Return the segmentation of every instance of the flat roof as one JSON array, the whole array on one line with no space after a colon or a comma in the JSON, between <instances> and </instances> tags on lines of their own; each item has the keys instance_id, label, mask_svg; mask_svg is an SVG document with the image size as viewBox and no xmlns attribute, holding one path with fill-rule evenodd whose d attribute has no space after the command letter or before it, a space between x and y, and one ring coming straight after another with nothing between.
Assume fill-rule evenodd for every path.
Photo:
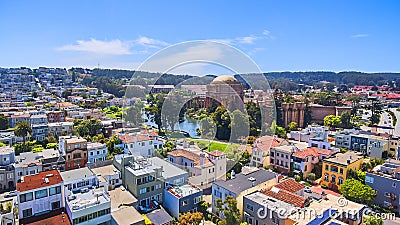
<instances>
[{"instance_id":1,"label":"flat roof","mask_svg":"<svg viewBox=\"0 0 400 225\"><path fill-rule=\"evenodd\" d=\"M350 164L355 162L363 158L364 157L360 154L362 153L357 153L353 151L348 151L344 153L337 153L329 157L324 159L323 161L326 162L334 163L342 165L348 165L347 160L350 160Z\"/></svg>"},{"instance_id":2,"label":"flat roof","mask_svg":"<svg viewBox=\"0 0 400 225\"><path fill-rule=\"evenodd\" d=\"M123 205L128 205L132 206L133 204L137 203L137 199L127 190L123 187L121 186L117 188L116 188L113 190L109 191L109 193L111 201L111 207L112 209L116 209L122 206Z\"/></svg>"},{"instance_id":3,"label":"flat roof","mask_svg":"<svg viewBox=\"0 0 400 225\"><path fill-rule=\"evenodd\" d=\"M189 184L186 184L178 187L174 187L168 190L168 192L172 194L178 198L180 198L188 196L202 191L200 188L193 186Z\"/></svg>"},{"instance_id":4,"label":"flat roof","mask_svg":"<svg viewBox=\"0 0 400 225\"><path fill-rule=\"evenodd\" d=\"M92 176L96 176L95 175L88 167L84 167L82 168L77 169L61 172L60 174L62 178L64 181L65 182Z\"/></svg>"},{"instance_id":5,"label":"flat roof","mask_svg":"<svg viewBox=\"0 0 400 225\"><path fill-rule=\"evenodd\" d=\"M40 172L38 174L25 176L20 180L22 181L17 183L17 189L19 192L23 192L36 189L54 185L62 183L63 179L60 174L58 170L52 170L48 171Z\"/></svg>"},{"instance_id":6,"label":"flat roof","mask_svg":"<svg viewBox=\"0 0 400 225\"><path fill-rule=\"evenodd\" d=\"M4 147L0 147L0 154L8 154L14 152L14 149L12 147L6 146L2 146Z\"/></svg>"},{"instance_id":7,"label":"flat roof","mask_svg":"<svg viewBox=\"0 0 400 225\"><path fill-rule=\"evenodd\" d=\"M167 161L157 157L153 157L148 160L152 163L152 164L161 167L163 167L163 178L166 179L177 176L187 174L187 172L168 162Z\"/></svg>"},{"instance_id":8,"label":"flat roof","mask_svg":"<svg viewBox=\"0 0 400 225\"><path fill-rule=\"evenodd\" d=\"M106 144L97 142L88 142L87 145L87 149L90 150L102 148L105 148L106 146Z\"/></svg>"},{"instance_id":9,"label":"flat roof","mask_svg":"<svg viewBox=\"0 0 400 225\"><path fill-rule=\"evenodd\" d=\"M94 174L103 176L119 174L120 173L117 168L113 165L109 165L93 168L91 170Z\"/></svg>"},{"instance_id":10,"label":"flat roof","mask_svg":"<svg viewBox=\"0 0 400 225\"><path fill-rule=\"evenodd\" d=\"M276 173L263 169L258 169L251 172L244 174L243 172L235 175L235 178L228 180L224 181L220 180L215 181L214 184L215 184L230 191L236 193L234 194L238 194L252 187L252 181L249 180L250 177L254 178L254 185L256 186L269 180L275 179L276 177Z\"/></svg>"},{"instance_id":11,"label":"flat roof","mask_svg":"<svg viewBox=\"0 0 400 225\"><path fill-rule=\"evenodd\" d=\"M89 191L83 193L79 193L73 194L69 192L70 193L67 199L67 203L70 207L71 211L77 211L101 204L104 204L110 202L110 199L106 194L103 187L99 187L101 188L93 189L89 189Z\"/></svg>"},{"instance_id":12,"label":"flat roof","mask_svg":"<svg viewBox=\"0 0 400 225\"><path fill-rule=\"evenodd\" d=\"M142 222L144 225L144 218L134 207L128 206L123 206L117 210L111 212L112 219L119 225L127 225L136 224L140 222Z\"/></svg>"}]
</instances>

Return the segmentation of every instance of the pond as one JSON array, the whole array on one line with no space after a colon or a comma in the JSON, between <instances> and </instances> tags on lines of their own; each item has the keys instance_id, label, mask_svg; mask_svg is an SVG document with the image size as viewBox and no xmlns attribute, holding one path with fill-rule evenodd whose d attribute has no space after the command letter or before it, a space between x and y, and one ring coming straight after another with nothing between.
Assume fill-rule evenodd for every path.
<instances>
[{"instance_id":1,"label":"pond","mask_svg":"<svg viewBox=\"0 0 400 225\"><path fill-rule=\"evenodd\" d=\"M186 116L185 116L183 121L182 121L175 125L174 130L177 131L182 131L187 133L193 138L200 138L196 131L199 127L199 123L198 120L189 118ZM150 126L157 127L157 126L154 121L153 118L150 118L145 124ZM147 119L146 115L145 114L143 118Z\"/></svg>"}]
</instances>

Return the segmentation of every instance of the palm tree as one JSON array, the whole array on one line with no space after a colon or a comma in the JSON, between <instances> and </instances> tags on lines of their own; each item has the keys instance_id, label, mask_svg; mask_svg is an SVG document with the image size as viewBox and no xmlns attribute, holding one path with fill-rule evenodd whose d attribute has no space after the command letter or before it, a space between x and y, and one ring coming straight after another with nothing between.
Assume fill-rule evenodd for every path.
<instances>
[{"instance_id":1,"label":"palm tree","mask_svg":"<svg viewBox=\"0 0 400 225\"><path fill-rule=\"evenodd\" d=\"M16 136L24 138L23 139L23 149L24 153L26 149L25 141L26 143L26 137L27 135L32 133L32 129L30 125L27 121L18 121L16 124L15 128L14 133Z\"/></svg>"}]
</instances>

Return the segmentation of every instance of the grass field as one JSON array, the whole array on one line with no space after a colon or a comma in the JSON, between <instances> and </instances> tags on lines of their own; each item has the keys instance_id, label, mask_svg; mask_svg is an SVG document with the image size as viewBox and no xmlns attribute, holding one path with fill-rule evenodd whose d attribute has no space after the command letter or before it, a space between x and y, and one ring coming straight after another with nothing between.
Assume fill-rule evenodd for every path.
<instances>
[{"instance_id":1,"label":"grass field","mask_svg":"<svg viewBox=\"0 0 400 225\"><path fill-rule=\"evenodd\" d=\"M212 151L217 150L224 152L232 152L238 149L240 145L239 144L225 143L212 141L211 143L211 145L209 141L205 140L196 139L192 139L188 138L189 141L194 141L200 148L204 148L208 146L208 151ZM210 144L210 146L208 145Z\"/></svg>"}]
</instances>

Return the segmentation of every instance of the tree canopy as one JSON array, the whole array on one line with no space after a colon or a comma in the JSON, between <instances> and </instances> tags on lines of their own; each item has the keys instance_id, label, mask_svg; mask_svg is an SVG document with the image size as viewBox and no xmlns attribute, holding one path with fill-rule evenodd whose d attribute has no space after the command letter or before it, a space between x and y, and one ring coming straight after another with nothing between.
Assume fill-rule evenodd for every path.
<instances>
[{"instance_id":1,"label":"tree canopy","mask_svg":"<svg viewBox=\"0 0 400 225\"><path fill-rule=\"evenodd\" d=\"M340 192L348 199L361 203L366 203L371 202L373 201L376 194L374 190L370 187L369 186L362 183L361 181L354 179L350 178L352 179L346 179L346 180L341 186Z\"/></svg>"}]
</instances>

